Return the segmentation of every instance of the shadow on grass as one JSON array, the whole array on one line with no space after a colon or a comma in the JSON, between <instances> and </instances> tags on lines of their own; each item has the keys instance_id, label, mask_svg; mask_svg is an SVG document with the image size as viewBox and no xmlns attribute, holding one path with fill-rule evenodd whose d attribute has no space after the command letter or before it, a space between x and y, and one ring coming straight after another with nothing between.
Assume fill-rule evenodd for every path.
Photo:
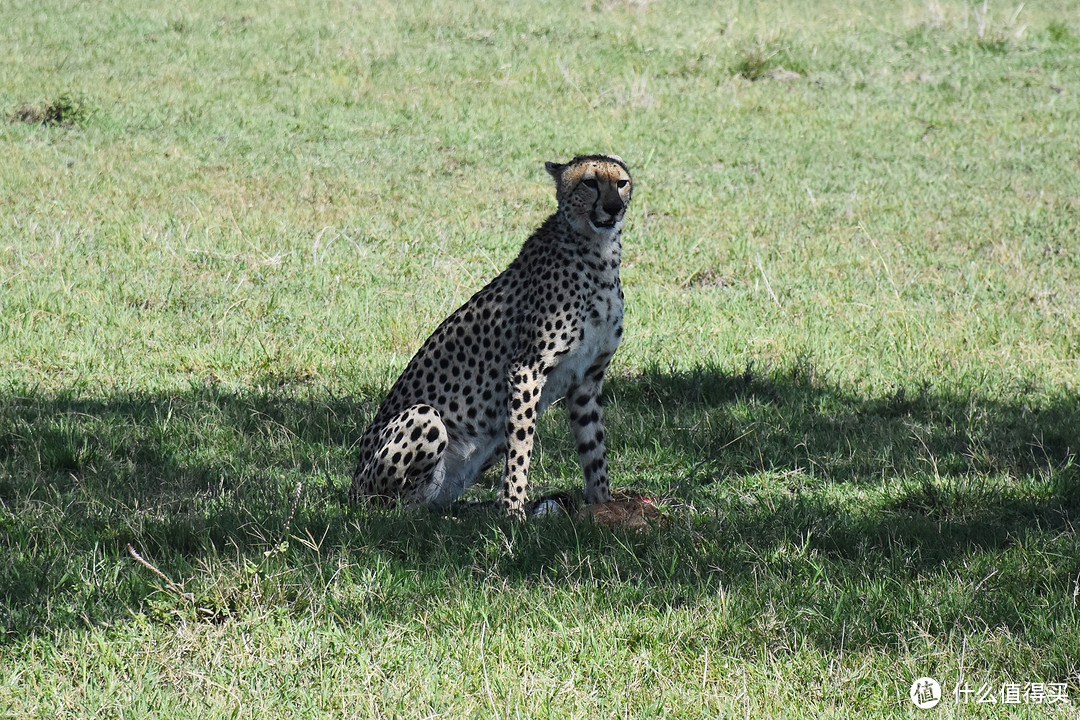
<instances>
[{"instance_id":1,"label":"shadow on grass","mask_svg":"<svg viewBox=\"0 0 1080 720\"><path fill-rule=\"evenodd\" d=\"M300 538L278 559L315 586L335 561L341 582L373 565L390 572L402 602L379 604L380 614L402 613L449 583L574 584L621 589L607 594L611 601L675 607L744 587L747 619L765 610L817 618L801 632L823 646L894 643L918 615L938 633L963 625L1006 628L1041 640L1069 613L1067 596L1080 567L1075 525L1080 515L1080 478L1074 460L1080 405L1075 397L1049 397L1019 391L1008 401L942 393L931 387L897 390L888 397L860 398L817 379L808 363L779 372L732 374L704 367L688 372L655 371L609 381L609 421L614 465L664 469L629 484L680 499L696 511L676 511L661 532L628 537L564 520L516 525L484 514L450 519L409 511L350 510L343 501L356 443L380 393L366 389L354 399L313 397L292 389L232 392L206 385L173 395L135 394L98 398L17 392L0 398L0 610L5 642L65 627L113 622L143 608L162 582L136 566L124 550L130 542L168 576L204 587L233 583L235 596L215 613L243 609L243 568L262 567L267 551L286 537ZM561 417L544 430L546 455L569 468L575 459L567 435ZM355 602L347 593L327 599L336 617L375 612L370 599ZM289 528L284 523L298 482L305 492ZM1024 607L1046 607L1051 597L1054 607L1033 620ZM211 572L229 556L234 572Z\"/></svg>"},{"instance_id":2,"label":"shadow on grass","mask_svg":"<svg viewBox=\"0 0 1080 720\"><path fill-rule=\"evenodd\" d=\"M1039 397L1033 388L1020 388L1006 401L988 399L975 393L962 396L928 386L898 387L886 397L865 398L854 395L818 378L811 363L801 361L792 368L758 374L751 366L739 375L706 368L677 372L653 371L611 383L615 401L633 416L639 416L647 434L692 462L707 464L715 480L757 472L798 472L822 481L867 485L880 483L882 477L927 473L955 477L1003 474L1018 477L1071 465L1080 445L1080 396Z\"/></svg>"}]
</instances>

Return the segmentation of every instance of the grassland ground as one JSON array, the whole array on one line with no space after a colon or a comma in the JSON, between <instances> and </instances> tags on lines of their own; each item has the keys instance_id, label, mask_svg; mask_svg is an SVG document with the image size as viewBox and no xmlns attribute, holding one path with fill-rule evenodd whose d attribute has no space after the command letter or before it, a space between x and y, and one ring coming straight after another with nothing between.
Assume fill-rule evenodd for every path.
<instances>
[{"instance_id":1,"label":"grassland ground","mask_svg":"<svg viewBox=\"0 0 1080 720\"><path fill-rule=\"evenodd\" d=\"M1080 696L1080 251L1080 6L1075 2L614 2L322 2L13 0L0 4L0 598L0 717L1076 717ZM614 482L664 499L667 523L640 536L554 518L519 525L480 513L456 517L347 507L343 500L360 434L403 364L437 322L497 273L554 205L542 162L593 150L623 155L637 182L624 239L625 336L604 394ZM580 473L562 411L544 416L531 478L538 491L580 491ZM908 691L919 676L937 677L946 695L935 710L917 710Z\"/></svg>"}]
</instances>

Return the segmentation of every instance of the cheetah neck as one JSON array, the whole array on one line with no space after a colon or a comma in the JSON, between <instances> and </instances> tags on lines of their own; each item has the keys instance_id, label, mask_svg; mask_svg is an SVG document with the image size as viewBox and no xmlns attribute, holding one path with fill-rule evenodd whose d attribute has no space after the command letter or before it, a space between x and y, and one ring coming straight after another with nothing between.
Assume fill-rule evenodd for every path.
<instances>
[{"instance_id":1,"label":"cheetah neck","mask_svg":"<svg viewBox=\"0 0 1080 720\"><path fill-rule=\"evenodd\" d=\"M532 255L533 249L546 246L557 248L563 257L581 261L589 270L588 275L594 283L602 287L615 287L619 285L619 271L621 260L621 225L598 232L582 232L573 228L560 212L551 215L533 234L522 249L521 257Z\"/></svg>"},{"instance_id":2,"label":"cheetah neck","mask_svg":"<svg viewBox=\"0 0 1080 720\"><path fill-rule=\"evenodd\" d=\"M621 263L621 229L615 229L609 232L600 232L592 234L577 234L580 239L578 247L584 249L583 259L590 267L600 285L613 287L619 284L619 271Z\"/></svg>"}]
</instances>

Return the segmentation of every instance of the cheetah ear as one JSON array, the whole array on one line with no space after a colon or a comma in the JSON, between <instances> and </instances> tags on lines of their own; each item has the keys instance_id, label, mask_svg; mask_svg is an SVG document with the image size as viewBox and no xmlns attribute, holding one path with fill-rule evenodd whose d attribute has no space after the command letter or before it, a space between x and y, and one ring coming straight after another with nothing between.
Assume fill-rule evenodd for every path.
<instances>
[{"instance_id":1,"label":"cheetah ear","mask_svg":"<svg viewBox=\"0 0 1080 720\"><path fill-rule=\"evenodd\" d=\"M561 181L562 173L568 165L549 161L545 163L545 168L550 175L555 179L557 183Z\"/></svg>"},{"instance_id":2,"label":"cheetah ear","mask_svg":"<svg viewBox=\"0 0 1080 720\"><path fill-rule=\"evenodd\" d=\"M606 156L616 161L620 164L626 167L626 164L624 160L621 156L614 154L609 154Z\"/></svg>"}]
</instances>

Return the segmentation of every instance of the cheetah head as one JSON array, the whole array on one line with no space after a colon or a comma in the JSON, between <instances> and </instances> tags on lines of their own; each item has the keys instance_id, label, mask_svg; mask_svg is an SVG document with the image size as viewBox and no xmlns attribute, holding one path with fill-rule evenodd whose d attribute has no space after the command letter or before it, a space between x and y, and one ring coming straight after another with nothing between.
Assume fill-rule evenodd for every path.
<instances>
[{"instance_id":1,"label":"cheetah head","mask_svg":"<svg viewBox=\"0 0 1080 720\"><path fill-rule=\"evenodd\" d=\"M546 169L556 180L556 195L560 211L573 229L585 235L604 235L616 233L621 230L625 212L632 196L632 181L625 162L617 155L581 155L564 164L551 162L546 163Z\"/></svg>"}]
</instances>

